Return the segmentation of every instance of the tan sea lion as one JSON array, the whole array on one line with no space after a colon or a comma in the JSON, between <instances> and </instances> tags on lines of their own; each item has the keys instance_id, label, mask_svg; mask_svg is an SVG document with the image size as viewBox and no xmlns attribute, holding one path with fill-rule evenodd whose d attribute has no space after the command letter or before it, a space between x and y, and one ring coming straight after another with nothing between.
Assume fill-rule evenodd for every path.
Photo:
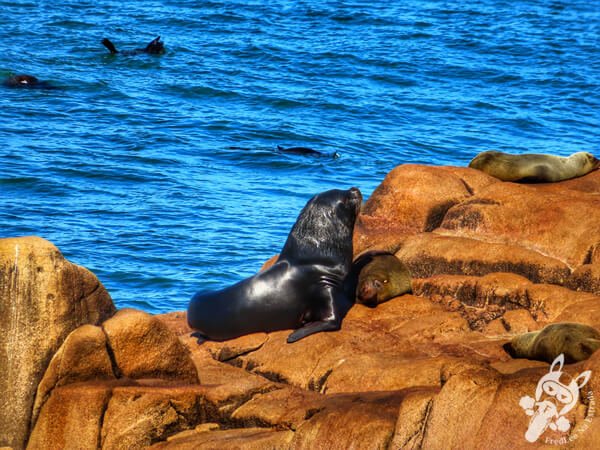
<instances>
[{"instance_id":1,"label":"tan sea lion","mask_svg":"<svg viewBox=\"0 0 600 450\"><path fill-rule=\"evenodd\" d=\"M572 363L588 359L600 346L600 332L594 328L585 324L563 322L549 325L541 330L527 333L514 337L511 342L504 345L504 349L514 358L524 358L543 361L552 363L558 355L564 354L565 363Z\"/></svg>"},{"instance_id":2,"label":"tan sea lion","mask_svg":"<svg viewBox=\"0 0 600 450\"><path fill-rule=\"evenodd\" d=\"M600 167L600 160L594 157L590 152L577 152L568 157L540 154L527 154L515 155L494 151L486 151L479 154L469 163L469 167L480 170L503 181L522 182L554 182L566 180L584 175Z\"/></svg>"},{"instance_id":3,"label":"tan sea lion","mask_svg":"<svg viewBox=\"0 0 600 450\"><path fill-rule=\"evenodd\" d=\"M356 301L367 306L375 306L397 296L411 292L411 276L407 267L396 257L392 254L385 253L373 254L369 252L359 257L353 264L360 265L361 258L370 258L370 260L360 271L356 292Z\"/></svg>"}]
</instances>

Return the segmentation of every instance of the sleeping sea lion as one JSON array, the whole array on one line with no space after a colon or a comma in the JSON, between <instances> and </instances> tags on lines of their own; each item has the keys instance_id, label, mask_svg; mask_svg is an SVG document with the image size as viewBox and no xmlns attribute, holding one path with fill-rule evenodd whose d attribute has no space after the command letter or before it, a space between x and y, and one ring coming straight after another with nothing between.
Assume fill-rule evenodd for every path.
<instances>
[{"instance_id":1,"label":"sleeping sea lion","mask_svg":"<svg viewBox=\"0 0 600 450\"><path fill-rule=\"evenodd\" d=\"M362 195L356 187L348 190L332 190L314 196L304 207L291 230L277 261L269 268L232 286L216 292L201 292L194 295L188 307L188 322L202 337L213 340L225 340L252 333L289 329L297 329L288 336L287 342L291 343L317 332L338 330L344 317L354 302L354 286L349 288L349 281L352 264L352 234L355 221L361 207Z\"/></svg>"},{"instance_id":2,"label":"sleeping sea lion","mask_svg":"<svg viewBox=\"0 0 600 450\"><path fill-rule=\"evenodd\" d=\"M160 54L164 53L164 43L160 40L160 36L159 36L153 40L144 48L140 48L132 50L119 51L109 39L105 38L102 40L102 44L109 50L111 54L119 54L131 56L143 53L152 54Z\"/></svg>"},{"instance_id":3,"label":"sleeping sea lion","mask_svg":"<svg viewBox=\"0 0 600 450\"><path fill-rule=\"evenodd\" d=\"M469 167L480 170L503 181L524 182L554 182L566 180L584 175L600 167L600 160L594 157L590 152L578 152L567 157L539 154L527 154L515 155L494 151L487 151L479 154L469 163Z\"/></svg>"},{"instance_id":4,"label":"sleeping sea lion","mask_svg":"<svg viewBox=\"0 0 600 450\"><path fill-rule=\"evenodd\" d=\"M373 307L390 299L411 292L411 276L407 267L397 257L390 253L382 252L368 252L360 257L353 263L360 266L362 258L369 258L370 260L362 269L358 277L358 283L356 291L356 298L358 303Z\"/></svg>"},{"instance_id":5,"label":"sleeping sea lion","mask_svg":"<svg viewBox=\"0 0 600 450\"><path fill-rule=\"evenodd\" d=\"M600 348L600 332L591 326L575 323L564 322L549 325L539 331L531 332L516 336L508 343L504 345L504 349L514 358L525 358L552 363L558 355L564 354L565 363L572 363L584 360L590 357L593 352Z\"/></svg>"}]
</instances>

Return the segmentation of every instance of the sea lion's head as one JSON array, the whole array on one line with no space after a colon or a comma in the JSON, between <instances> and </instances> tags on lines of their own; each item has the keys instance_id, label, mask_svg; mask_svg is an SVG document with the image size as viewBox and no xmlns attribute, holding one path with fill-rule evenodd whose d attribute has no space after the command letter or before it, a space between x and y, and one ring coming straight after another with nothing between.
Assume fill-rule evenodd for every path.
<instances>
[{"instance_id":1,"label":"sea lion's head","mask_svg":"<svg viewBox=\"0 0 600 450\"><path fill-rule=\"evenodd\" d=\"M359 281L359 285L357 291L357 302L373 308L379 303L381 303L381 299L385 289L389 283L388 277L382 276L379 277L373 276Z\"/></svg>"},{"instance_id":2,"label":"sea lion's head","mask_svg":"<svg viewBox=\"0 0 600 450\"><path fill-rule=\"evenodd\" d=\"M592 154L588 152L578 152L571 155L569 159L576 161L581 171L581 175L587 174L593 170L600 168L600 160Z\"/></svg>"},{"instance_id":3,"label":"sea lion's head","mask_svg":"<svg viewBox=\"0 0 600 450\"><path fill-rule=\"evenodd\" d=\"M532 346L535 339L539 334L539 331L532 331L534 332L529 332L513 337L511 341L503 345L503 349L513 358L526 358L533 353L532 350Z\"/></svg>"},{"instance_id":4,"label":"sea lion's head","mask_svg":"<svg viewBox=\"0 0 600 450\"><path fill-rule=\"evenodd\" d=\"M20 75L16 75L12 76L5 80L4 85L11 87L31 87L37 85L39 81L36 77L29 75L22 74Z\"/></svg>"},{"instance_id":5,"label":"sea lion's head","mask_svg":"<svg viewBox=\"0 0 600 450\"><path fill-rule=\"evenodd\" d=\"M367 306L374 307L381 303L411 291L411 285L410 274L406 266L397 258L393 255L377 255L361 270L356 291L357 302Z\"/></svg>"},{"instance_id":6,"label":"sea lion's head","mask_svg":"<svg viewBox=\"0 0 600 450\"><path fill-rule=\"evenodd\" d=\"M588 164L590 164L591 168L591 170L594 170L600 168L600 159L597 158L592 154L588 152L585 152L588 160Z\"/></svg>"}]
</instances>

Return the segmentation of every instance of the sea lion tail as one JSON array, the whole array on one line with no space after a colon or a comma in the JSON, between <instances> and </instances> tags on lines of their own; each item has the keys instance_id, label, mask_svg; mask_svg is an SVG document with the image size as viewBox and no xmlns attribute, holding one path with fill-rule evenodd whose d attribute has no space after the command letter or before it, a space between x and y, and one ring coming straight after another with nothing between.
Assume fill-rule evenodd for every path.
<instances>
[{"instance_id":1,"label":"sea lion tail","mask_svg":"<svg viewBox=\"0 0 600 450\"><path fill-rule=\"evenodd\" d=\"M111 54L115 54L119 52L118 51L114 45L108 38L104 38L102 41L102 44L108 49Z\"/></svg>"}]
</instances>

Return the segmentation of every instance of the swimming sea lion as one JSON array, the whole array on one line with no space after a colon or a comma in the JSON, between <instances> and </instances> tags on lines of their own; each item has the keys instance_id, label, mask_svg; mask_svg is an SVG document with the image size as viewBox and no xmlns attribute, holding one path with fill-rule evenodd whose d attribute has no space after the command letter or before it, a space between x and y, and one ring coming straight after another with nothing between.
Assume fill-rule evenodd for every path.
<instances>
[{"instance_id":1,"label":"swimming sea lion","mask_svg":"<svg viewBox=\"0 0 600 450\"><path fill-rule=\"evenodd\" d=\"M31 75L21 74L17 75L11 76L4 80L3 85L7 87L14 88L53 89L55 87L44 81L42 81Z\"/></svg>"},{"instance_id":2,"label":"swimming sea lion","mask_svg":"<svg viewBox=\"0 0 600 450\"><path fill-rule=\"evenodd\" d=\"M479 154L469 163L469 167L480 170L503 181L524 182L556 182L582 176L600 167L600 160L594 157L590 152L578 152L567 157L539 154L527 154L515 155L494 151L486 151Z\"/></svg>"},{"instance_id":3,"label":"swimming sea lion","mask_svg":"<svg viewBox=\"0 0 600 450\"><path fill-rule=\"evenodd\" d=\"M584 360L590 357L593 352L600 348L600 332L588 325L564 322L549 325L541 330L527 333L514 337L511 342L504 345L504 349L514 358L524 358L543 361L551 363L559 354L564 354L565 362L572 363Z\"/></svg>"},{"instance_id":4,"label":"swimming sea lion","mask_svg":"<svg viewBox=\"0 0 600 450\"><path fill-rule=\"evenodd\" d=\"M326 156L330 156L335 159L340 157L339 153L335 152L331 155L326 154L308 147L293 147L285 148L279 145L278 144L277 150L282 153L293 154L307 156L319 156L317 157Z\"/></svg>"},{"instance_id":5,"label":"swimming sea lion","mask_svg":"<svg viewBox=\"0 0 600 450\"><path fill-rule=\"evenodd\" d=\"M390 299L411 292L411 276L407 267L395 255L388 253L378 253L372 254L369 252L357 258L354 264L361 264L360 260L363 258L370 258L370 260L362 269L358 277L358 283L356 291L356 298L358 303L373 307Z\"/></svg>"},{"instance_id":6,"label":"swimming sea lion","mask_svg":"<svg viewBox=\"0 0 600 450\"><path fill-rule=\"evenodd\" d=\"M225 340L256 332L267 332L286 329L297 329L288 336L287 342L291 343L317 332L339 330L343 318L354 302L354 291L349 289L347 281L352 265L352 234L355 221L361 207L362 195L356 187L348 190L331 190L314 196L301 211L275 264L269 268L232 286L216 292L198 293L191 300L188 309L188 323L204 337L213 340Z\"/></svg>"},{"instance_id":7,"label":"swimming sea lion","mask_svg":"<svg viewBox=\"0 0 600 450\"><path fill-rule=\"evenodd\" d=\"M160 36L159 36L153 40L144 48L140 48L132 50L119 51L109 39L105 38L102 40L102 44L109 50L111 54L115 54L119 53L123 55L136 55L141 53L156 54L160 54L164 53L164 43L160 41Z\"/></svg>"}]
</instances>

